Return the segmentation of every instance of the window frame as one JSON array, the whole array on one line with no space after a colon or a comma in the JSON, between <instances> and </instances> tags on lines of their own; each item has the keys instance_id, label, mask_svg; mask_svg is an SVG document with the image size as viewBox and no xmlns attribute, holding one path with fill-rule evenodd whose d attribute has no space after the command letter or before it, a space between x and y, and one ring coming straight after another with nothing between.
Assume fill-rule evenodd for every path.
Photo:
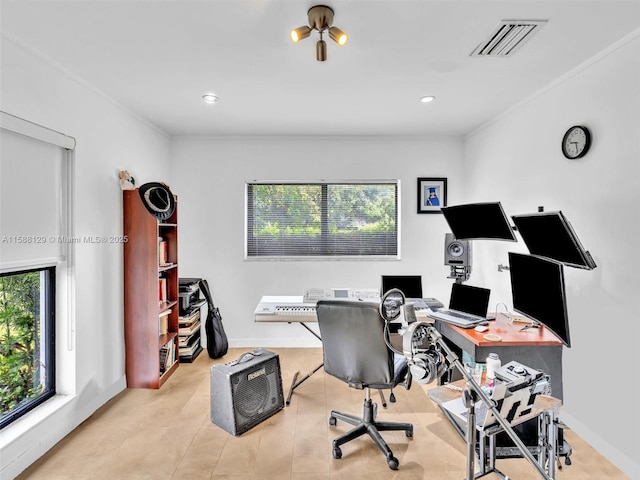
<instances>
[{"instance_id":1,"label":"window frame","mask_svg":"<svg viewBox=\"0 0 640 480\"><path fill-rule=\"evenodd\" d=\"M38 257L7 261L0 259L0 273L9 273L28 270L42 270L53 267L53 272L50 277L54 299L54 322L51 339L54 343L56 372L51 379L54 383L53 394L39 400L33 407L19 416L13 417L12 421L2 428L2 432L14 438L23 434L30 428L33 422L39 422L47 417L76 395L76 380L77 370L76 359L77 351L75 341L76 324L75 307L75 275L76 255L75 242L64 242L60 254L54 258ZM75 238L75 156L76 138L0 110L0 130L17 133L33 140L53 145L62 149L62 155L60 192L61 214L59 220L62 235L69 239Z\"/></svg>"},{"instance_id":2,"label":"window frame","mask_svg":"<svg viewBox=\"0 0 640 480\"><path fill-rule=\"evenodd\" d=\"M342 260L350 260L379 261L400 259L401 234L400 225L400 219L401 211L400 207L401 185L400 179L371 179L369 180L254 180L245 182L245 213L244 244L244 258L248 261L290 261L323 260L337 261ZM328 197L327 192L330 185L393 185L395 189L395 240L396 246L394 254L382 254L378 255L364 254L360 255L354 254L292 255L274 255L270 254L260 255L251 251L253 217L251 203L252 188L256 185L306 185L322 187L322 211L326 213ZM329 221L327 217L323 215L321 222L321 236L329 235L328 225Z\"/></svg>"},{"instance_id":3,"label":"window frame","mask_svg":"<svg viewBox=\"0 0 640 480\"><path fill-rule=\"evenodd\" d=\"M57 374L56 369L56 361L57 357L56 346L56 266L45 266L0 273L4 277L35 272L39 272L41 277L40 290L40 297L42 301L39 310L40 319L39 324L39 333L44 332L45 338L40 338L40 345L44 346L45 357L43 362L47 369L44 385L44 390L36 396L23 402L0 419L0 430L8 426L21 417L30 412L43 403L57 394L56 385Z\"/></svg>"}]
</instances>

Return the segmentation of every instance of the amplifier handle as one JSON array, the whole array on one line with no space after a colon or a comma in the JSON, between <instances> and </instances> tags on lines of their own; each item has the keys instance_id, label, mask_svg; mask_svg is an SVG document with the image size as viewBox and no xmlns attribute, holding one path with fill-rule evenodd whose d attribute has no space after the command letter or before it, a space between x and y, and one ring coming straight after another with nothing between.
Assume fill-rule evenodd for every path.
<instances>
[{"instance_id":1,"label":"amplifier handle","mask_svg":"<svg viewBox=\"0 0 640 480\"><path fill-rule=\"evenodd\" d=\"M256 356L256 354L252 352L245 352L236 360L236 364L240 364L246 362L250 360Z\"/></svg>"}]
</instances>

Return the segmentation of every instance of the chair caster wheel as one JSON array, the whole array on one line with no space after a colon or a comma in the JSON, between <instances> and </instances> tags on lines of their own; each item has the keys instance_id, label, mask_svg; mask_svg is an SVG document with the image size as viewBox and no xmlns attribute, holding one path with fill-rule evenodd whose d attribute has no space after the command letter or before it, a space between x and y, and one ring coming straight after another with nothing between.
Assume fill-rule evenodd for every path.
<instances>
[{"instance_id":1,"label":"chair caster wheel","mask_svg":"<svg viewBox=\"0 0 640 480\"><path fill-rule=\"evenodd\" d=\"M387 462L390 469L394 470L398 470L399 464L399 463L398 459L392 456L391 456L387 458Z\"/></svg>"},{"instance_id":2,"label":"chair caster wheel","mask_svg":"<svg viewBox=\"0 0 640 480\"><path fill-rule=\"evenodd\" d=\"M338 459L342 458L342 452L340 448L338 447L334 447L333 450L333 457L334 459Z\"/></svg>"},{"instance_id":3,"label":"chair caster wheel","mask_svg":"<svg viewBox=\"0 0 640 480\"><path fill-rule=\"evenodd\" d=\"M405 433L406 437L410 437L409 438L413 437L413 428L406 430Z\"/></svg>"},{"instance_id":4,"label":"chair caster wheel","mask_svg":"<svg viewBox=\"0 0 640 480\"><path fill-rule=\"evenodd\" d=\"M565 465L571 465L571 460L569 456L566 456L565 459Z\"/></svg>"},{"instance_id":5,"label":"chair caster wheel","mask_svg":"<svg viewBox=\"0 0 640 480\"><path fill-rule=\"evenodd\" d=\"M330 416L329 419L329 425L334 426L337 424L337 420L336 417L332 416Z\"/></svg>"}]
</instances>

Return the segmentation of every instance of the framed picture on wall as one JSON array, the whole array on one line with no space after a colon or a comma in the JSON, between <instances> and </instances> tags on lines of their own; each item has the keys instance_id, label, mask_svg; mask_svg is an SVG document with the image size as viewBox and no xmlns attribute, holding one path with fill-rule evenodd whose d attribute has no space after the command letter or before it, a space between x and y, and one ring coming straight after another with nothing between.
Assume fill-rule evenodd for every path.
<instances>
[{"instance_id":1,"label":"framed picture on wall","mask_svg":"<svg viewBox=\"0 0 640 480\"><path fill-rule=\"evenodd\" d=\"M441 213L441 207L447 205L447 178L418 178L417 181L418 192L417 199L417 213L421 214L428 213Z\"/></svg>"}]
</instances>

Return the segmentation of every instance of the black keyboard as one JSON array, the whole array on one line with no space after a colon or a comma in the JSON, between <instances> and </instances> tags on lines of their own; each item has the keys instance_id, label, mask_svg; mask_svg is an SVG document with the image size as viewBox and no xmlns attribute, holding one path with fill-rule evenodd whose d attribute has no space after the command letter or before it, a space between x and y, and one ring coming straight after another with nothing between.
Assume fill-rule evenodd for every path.
<instances>
[{"instance_id":1,"label":"black keyboard","mask_svg":"<svg viewBox=\"0 0 640 480\"><path fill-rule=\"evenodd\" d=\"M465 314L457 312L447 310L447 311L442 312L453 317L459 318L472 321L478 320L478 318Z\"/></svg>"}]
</instances>

